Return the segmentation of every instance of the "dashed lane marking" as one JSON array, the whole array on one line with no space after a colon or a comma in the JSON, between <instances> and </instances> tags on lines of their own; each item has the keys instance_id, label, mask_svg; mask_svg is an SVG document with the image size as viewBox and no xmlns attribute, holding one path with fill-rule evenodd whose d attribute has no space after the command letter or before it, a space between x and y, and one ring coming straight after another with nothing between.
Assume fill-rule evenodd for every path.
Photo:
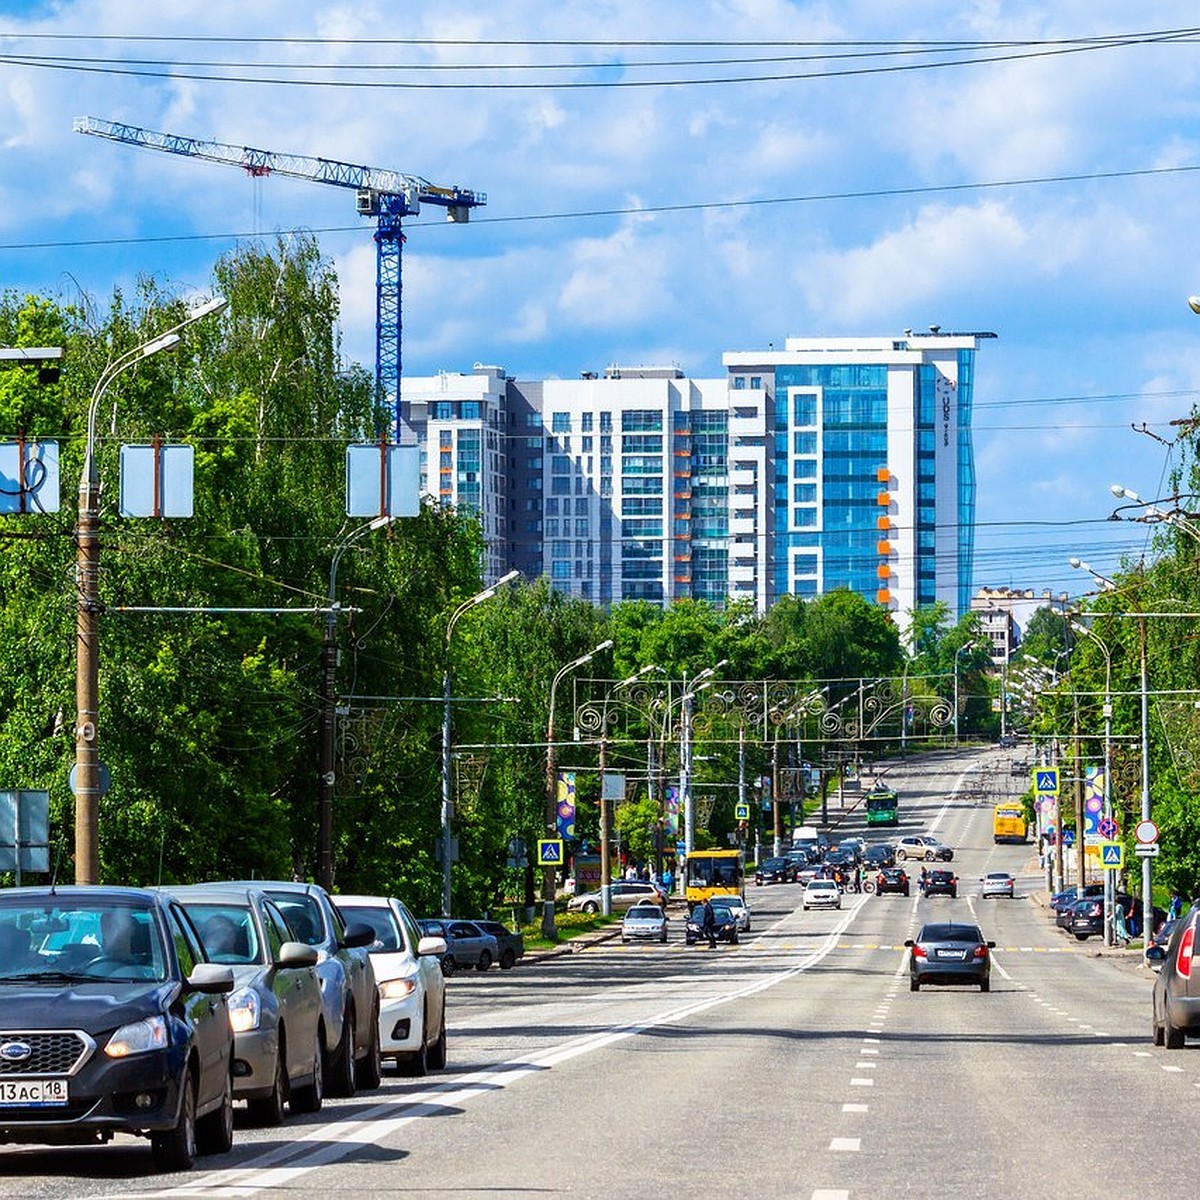
<instances>
[{"instance_id":1,"label":"dashed lane marking","mask_svg":"<svg viewBox=\"0 0 1200 1200\"><path fill-rule=\"evenodd\" d=\"M833 1138L830 1144L829 1150L836 1152L858 1152L861 1147L861 1138Z\"/></svg>"}]
</instances>

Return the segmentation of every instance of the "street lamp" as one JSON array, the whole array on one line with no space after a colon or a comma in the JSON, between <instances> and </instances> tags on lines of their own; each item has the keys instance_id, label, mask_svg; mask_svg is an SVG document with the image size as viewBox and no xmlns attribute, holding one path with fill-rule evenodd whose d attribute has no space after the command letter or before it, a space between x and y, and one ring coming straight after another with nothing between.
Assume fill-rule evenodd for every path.
<instances>
[{"instance_id":1,"label":"street lamp","mask_svg":"<svg viewBox=\"0 0 1200 1200\"><path fill-rule=\"evenodd\" d=\"M499 588L519 578L519 570L512 570L500 578L497 582L460 604L452 614L448 622L445 641L446 654L443 681L443 706L441 784L441 847L442 869L442 917L451 917L451 887L453 851L452 829L453 807L451 795L451 681L450 648L452 633L460 617L470 610L495 596Z\"/></svg>"},{"instance_id":2,"label":"street lamp","mask_svg":"<svg viewBox=\"0 0 1200 1200\"><path fill-rule=\"evenodd\" d=\"M689 687L685 678L683 694L680 699L682 707L682 720L680 754L681 798L684 814L684 832L685 856L690 857L694 848L694 806L692 792L691 702L698 692L711 684L716 671L727 664L728 659L722 659L713 666L698 673Z\"/></svg>"},{"instance_id":3,"label":"street lamp","mask_svg":"<svg viewBox=\"0 0 1200 1200\"><path fill-rule=\"evenodd\" d=\"M959 740L959 683L958 664L959 656L963 651L974 648L974 643L968 642L955 651L953 669L954 701L954 722L953 726L955 745Z\"/></svg>"},{"instance_id":4,"label":"street lamp","mask_svg":"<svg viewBox=\"0 0 1200 1200\"><path fill-rule=\"evenodd\" d=\"M335 713L336 675L338 662L337 623L341 610L336 600L336 584L338 568L344 551L368 533L390 525L397 518L390 515L381 515L350 532L335 548L331 561L322 650L322 664L319 694L320 720L320 741L318 779L317 883L328 891L332 890L334 874L333 851L333 795L336 778L335 763Z\"/></svg>"},{"instance_id":5,"label":"street lamp","mask_svg":"<svg viewBox=\"0 0 1200 1200\"><path fill-rule=\"evenodd\" d=\"M612 647L614 643L612 639L606 639L589 652L564 665L554 676L550 691L547 733L546 772L546 837L552 839L556 833L557 810L557 783L555 733L555 705L557 686L568 673L590 662L598 654ZM542 936L550 940L555 940L557 934L555 922L555 879L557 868L554 864L546 864L543 870L543 913L541 930Z\"/></svg>"},{"instance_id":6,"label":"street lamp","mask_svg":"<svg viewBox=\"0 0 1200 1200\"><path fill-rule=\"evenodd\" d=\"M75 880L82 885L99 883L99 800L101 792L98 736L99 702L99 617L104 608L98 596L99 562L99 475L95 452L96 418L100 402L116 378L148 357L176 346L180 341L180 331L194 322L224 310L228 302L218 296L193 309L184 320L162 334L125 352L107 365L94 386L88 407L86 446L78 496L76 579L77 598L76 641L75 804Z\"/></svg>"}]
</instances>

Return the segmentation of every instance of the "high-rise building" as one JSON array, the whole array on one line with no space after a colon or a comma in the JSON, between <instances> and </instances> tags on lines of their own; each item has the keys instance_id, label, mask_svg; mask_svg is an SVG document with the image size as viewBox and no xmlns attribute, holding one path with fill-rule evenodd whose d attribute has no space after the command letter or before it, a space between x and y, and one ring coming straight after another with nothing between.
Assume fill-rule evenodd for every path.
<instances>
[{"instance_id":1,"label":"high-rise building","mask_svg":"<svg viewBox=\"0 0 1200 1200\"><path fill-rule=\"evenodd\" d=\"M421 444L424 489L435 498L477 511L488 547L487 578L516 567L528 576L547 575L555 587L603 605L630 598L666 603L679 599L750 600L762 611L783 593L809 597L845 586L901 614L914 606L943 599L956 616L969 606L973 555L974 487L971 428L974 357L980 335L931 333L891 339L788 339L781 350L726 352L723 378L696 381L673 367L609 367L602 376L529 381L510 377L499 367L477 365L472 374L403 379L404 434Z\"/></svg>"}]
</instances>

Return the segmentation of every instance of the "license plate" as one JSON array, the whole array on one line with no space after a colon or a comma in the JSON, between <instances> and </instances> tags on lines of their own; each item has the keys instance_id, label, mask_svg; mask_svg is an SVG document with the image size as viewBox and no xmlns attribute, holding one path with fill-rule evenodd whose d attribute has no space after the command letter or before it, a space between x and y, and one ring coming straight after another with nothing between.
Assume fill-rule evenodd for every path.
<instances>
[{"instance_id":1,"label":"license plate","mask_svg":"<svg viewBox=\"0 0 1200 1200\"><path fill-rule=\"evenodd\" d=\"M948 950L944 949L937 952L938 958L962 960L965 956L965 951L959 950Z\"/></svg>"},{"instance_id":2,"label":"license plate","mask_svg":"<svg viewBox=\"0 0 1200 1200\"><path fill-rule=\"evenodd\" d=\"M19 1106L23 1107L46 1106L60 1106L68 1104L68 1093L67 1082L64 1078L52 1080L8 1080L0 1081L0 1106Z\"/></svg>"}]
</instances>

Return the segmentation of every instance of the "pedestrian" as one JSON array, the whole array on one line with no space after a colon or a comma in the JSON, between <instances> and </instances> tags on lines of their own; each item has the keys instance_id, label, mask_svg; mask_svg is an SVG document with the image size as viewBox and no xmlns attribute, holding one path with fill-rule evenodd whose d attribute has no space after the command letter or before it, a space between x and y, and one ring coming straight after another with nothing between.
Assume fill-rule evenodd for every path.
<instances>
[{"instance_id":1,"label":"pedestrian","mask_svg":"<svg viewBox=\"0 0 1200 1200\"><path fill-rule=\"evenodd\" d=\"M928 868L922 867L919 878L918 885L920 893L924 895L928 881Z\"/></svg>"},{"instance_id":2,"label":"pedestrian","mask_svg":"<svg viewBox=\"0 0 1200 1200\"><path fill-rule=\"evenodd\" d=\"M1114 931L1119 944L1123 946L1129 941L1129 932L1126 921L1127 911L1124 900L1119 898L1115 906L1114 917Z\"/></svg>"},{"instance_id":3,"label":"pedestrian","mask_svg":"<svg viewBox=\"0 0 1200 1200\"><path fill-rule=\"evenodd\" d=\"M701 922L703 933L707 937L710 949L715 949L717 944L715 914L709 898L704 900L702 907L702 918Z\"/></svg>"},{"instance_id":4,"label":"pedestrian","mask_svg":"<svg viewBox=\"0 0 1200 1200\"><path fill-rule=\"evenodd\" d=\"M854 869L854 891L857 893L861 893L862 887L862 870L861 865L856 865Z\"/></svg>"},{"instance_id":5,"label":"pedestrian","mask_svg":"<svg viewBox=\"0 0 1200 1200\"><path fill-rule=\"evenodd\" d=\"M1167 920L1174 920L1178 919L1182 916L1183 908L1183 904L1182 897L1177 893L1172 895L1168 910Z\"/></svg>"},{"instance_id":6,"label":"pedestrian","mask_svg":"<svg viewBox=\"0 0 1200 1200\"><path fill-rule=\"evenodd\" d=\"M663 869L662 882L664 889L669 897L672 893L674 878L673 873L669 866Z\"/></svg>"}]
</instances>

